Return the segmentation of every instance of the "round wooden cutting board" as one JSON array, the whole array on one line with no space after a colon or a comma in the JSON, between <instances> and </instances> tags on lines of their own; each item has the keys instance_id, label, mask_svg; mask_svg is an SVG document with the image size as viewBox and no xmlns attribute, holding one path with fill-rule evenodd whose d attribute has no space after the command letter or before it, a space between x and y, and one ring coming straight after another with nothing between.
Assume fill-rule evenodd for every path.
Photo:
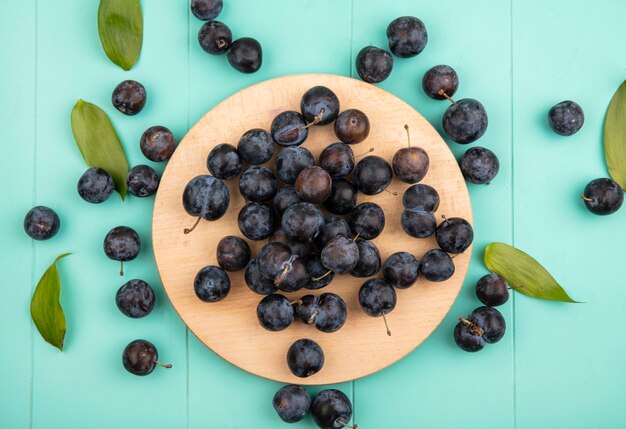
<instances>
[{"instance_id":1,"label":"round wooden cutting board","mask_svg":"<svg viewBox=\"0 0 626 429\"><path fill-rule=\"evenodd\" d=\"M283 110L299 110L300 98L305 91L315 85L325 85L338 94L342 109L357 108L367 113L371 123L371 133L367 140L352 147L355 154L363 153L374 147L373 153L391 162L394 153L407 145L404 124L410 125L412 144L425 148L430 158L430 170L422 182L435 187L442 198L436 217L462 217L472 222L471 206L466 186L455 159L446 144L431 125L408 104L378 87L346 77L312 74L288 76L260 83L235 94L212 109L193 127L178 146L163 175L156 199L153 220L153 240L156 262L166 292L176 310L192 332L217 354L238 367L257 375L286 383L309 384L333 384L366 376L387 367L405 356L423 342L441 322L456 298L467 272L471 249L454 258L456 273L447 282L433 283L420 278L417 284L407 290L397 290L398 305L387 317L393 335L387 336L382 318L370 318L362 312L357 299L358 290L365 280L347 275L339 276L327 287L315 293L333 292L343 297L348 307L348 319L343 329L329 335L297 320L282 332L268 332L258 324L255 307L263 297L254 293L244 284L243 271L229 274L232 286L230 294L220 303L201 302L194 293L193 284L196 273L205 265L216 265L216 245L226 235L242 236L237 225L237 215L245 202L238 190L238 179L227 181L231 196L230 208L223 218L215 222L201 221L195 231L185 236L182 230L195 222L182 207L182 194L187 183L195 176L208 173L206 165L207 155L214 146L221 143L236 145L241 135L251 128L269 129L272 119ZM403 192L409 185L394 179L388 190L398 195L386 192L373 196L358 195L358 203L373 201L384 209L387 223L382 234L374 240L384 260L394 252L409 251L419 259L428 250L437 247L434 238L416 239L405 234L400 225ZM290 345L299 338L310 338L320 343L325 355L325 364L322 370L312 377L301 379L292 375L286 364L286 354ZM332 126L312 127L305 145L316 157L324 147L337 141ZM264 243L247 240L254 255ZM304 290L286 295L293 300L312 291Z\"/></svg>"}]
</instances>

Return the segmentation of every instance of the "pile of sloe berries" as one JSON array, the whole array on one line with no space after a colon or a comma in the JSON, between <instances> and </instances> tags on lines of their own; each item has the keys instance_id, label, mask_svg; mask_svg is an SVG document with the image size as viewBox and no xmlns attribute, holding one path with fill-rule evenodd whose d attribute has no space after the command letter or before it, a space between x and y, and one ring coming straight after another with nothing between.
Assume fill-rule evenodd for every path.
<instances>
[{"instance_id":1,"label":"pile of sloe berries","mask_svg":"<svg viewBox=\"0 0 626 429\"><path fill-rule=\"evenodd\" d=\"M213 303L225 299L232 288L228 272L245 270L245 282L252 291L264 296L257 305L257 318L261 326L270 331L282 331L298 320L325 333L335 333L345 325L348 316L347 305L342 297L332 292L318 293L343 274L366 279L358 292L359 305L368 316L384 318L395 309L397 298L396 290L413 286L421 273L426 280L440 282L449 279L455 272L453 256L464 252L473 242L473 229L466 220L456 217L446 218L438 225L434 215L439 206L440 196L433 187L420 183L430 168L426 150L411 144L407 125L408 146L397 151L390 162L376 155L367 155L358 160L350 145L365 141L371 131L368 116L360 110L352 109L341 111L339 98L330 88L315 85L304 93L300 101L300 111L283 111L274 118L268 130L254 129L244 132L236 146L225 142L216 146L207 154L207 173L192 178L185 187L182 197L183 208L194 219L182 233L189 234L204 221L215 221L227 213L231 197L225 181L238 179L239 191L247 202L238 213L238 225L242 236L226 236L219 241L216 251L217 265L208 265L199 270L192 285L199 300ZM377 195L385 191L394 178L411 185L402 196L404 210L399 220L405 233L417 239L435 236L438 247L429 251L419 260L410 252L397 252L383 261L374 240L383 232L386 222L384 210L374 202L357 203L358 194ZM308 338L300 338L286 350L286 365L296 377L309 377L322 370L325 359L324 352L318 343ZM339 142L331 144L322 150L317 161L304 144L315 127L332 125ZM246 239L255 241L268 240L254 256ZM283 293L297 292L303 289L311 292L291 301Z\"/></svg>"}]
</instances>

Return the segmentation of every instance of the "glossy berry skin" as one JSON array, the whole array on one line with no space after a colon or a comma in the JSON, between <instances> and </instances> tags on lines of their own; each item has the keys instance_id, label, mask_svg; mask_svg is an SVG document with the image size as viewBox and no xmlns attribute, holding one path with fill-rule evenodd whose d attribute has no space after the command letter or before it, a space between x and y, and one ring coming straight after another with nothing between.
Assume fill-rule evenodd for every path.
<instances>
[{"instance_id":1,"label":"glossy berry skin","mask_svg":"<svg viewBox=\"0 0 626 429\"><path fill-rule=\"evenodd\" d=\"M241 270L246 267L250 260L251 256L251 251L246 241L239 237L233 236L227 236L222 238L218 244L216 254L217 264L224 270L233 272Z\"/></svg>"},{"instance_id":2,"label":"glossy berry skin","mask_svg":"<svg viewBox=\"0 0 626 429\"><path fill-rule=\"evenodd\" d=\"M355 267L350 274L355 277L363 278L372 276L379 272L382 264L380 252L374 243L368 240L358 239L355 242L359 250L359 259Z\"/></svg>"},{"instance_id":3,"label":"glossy berry skin","mask_svg":"<svg viewBox=\"0 0 626 429\"><path fill-rule=\"evenodd\" d=\"M377 317L388 314L395 308L397 301L397 296L394 288L384 279L370 279L363 284L359 291L358 298L362 309L368 316Z\"/></svg>"},{"instance_id":4,"label":"glossy berry skin","mask_svg":"<svg viewBox=\"0 0 626 429\"><path fill-rule=\"evenodd\" d=\"M425 26L421 20L415 17L409 16L403 16L392 21L387 28L387 36L391 52L395 55L402 58L407 58L415 56L422 52L428 41L428 35Z\"/></svg>"},{"instance_id":5,"label":"glossy berry skin","mask_svg":"<svg viewBox=\"0 0 626 429\"><path fill-rule=\"evenodd\" d=\"M459 84L458 75L452 67L445 65L437 65L428 70L425 74L422 81L422 87L427 96L433 99L440 100L444 100L447 98L443 95L438 92L443 91L448 97L452 97L457 91Z\"/></svg>"},{"instance_id":6,"label":"glossy berry skin","mask_svg":"<svg viewBox=\"0 0 626 429\"><path fill-rule=\"evenodd\" d=\"M257 317L261 326L270 331L278 332L285 329L293 323L294 317L294 309L289 300L285 296L278 294L271 294L262 299L257 306Z\"/></svg>"},{"instance_id":7,"label":"glossy berry skin","mask_svg":"<svg viewBox=\"0 0 626 429\"><path fill-rule=\"evenodd\" d=\"M347 144L354 144L362 142L368 137L370 130L370 123L366 114L358 109L349 109L340 113L334 123L334 130L335 134L340 141Z\"/></svg>"},{"instance_id":8,"label":"glossy berry skin","mask_svg":"<svg viewBox=\"0 0 626 429\"><path fill-rule=\"evenodd\" d=\"M332 181L331 189L331 193L328 199L324 201L323 205L330 213L341 215L350 213L356 205L358 191L355 185L347 179L336 179Z\"/></svg>"},{"instance_id":9,"label":"glossy berry skin","mask_svg":"<svg viewBox=\"0 0 626 429\"><path fill-rule=\"evenodd\" d=\"M405 209L420 211L424 211L433 213L438 209L440 202L440 198L438 192L431 186L424 184L416 184L406 189L402 201Z\"/></svg>"},{"instance_id":10,"label":"glossy berry skin","mask_svg":"<svg viewBox=\"0 0 626 429\"><path fill-rule=\"evenodd\" d=\"M348 223L354 235L357 235L361 238L369 240L376 238L382 233L385 225L385 217L384 212L380 206L375 203L367 202L358 205L351 211L348 219Z\"/></svg>"},{"instance_id":11,"label":"glossy berry skin","mask_svg":"<svg viewBox=\"0 0 626 429\"><path fill-rule=\"evenodd\" d=\"M454 331L454 339L456 344L464 351L473 353L481 350L485 347L486 343L485 339L480 335L477 334L480 332L475 330L472 325L468 325L463 322L458 322Z\"/></svg>"},{"instance_id":12,"label":"glossy berry skin","mask_svg":"<svg viewBox=\"0 0 626 429\"><path fill-rule=\"evenodd\" d=\"M305 92L302 97L300 105L302 115L309 124L315 122L315 125L327 125L336 120L340 110L340 103L338 98L334 92L328 88L323 86L315 86Z\"/></svg>"},{"instance_id":13,"label":"glossy berry skin","mask_svg":"<svg viewBox=\"0 0 626 429\"><path fill-rule=\"evenodd\" d=\"M144 376L152 373L157 364L158 356L158 352L155 346L147 340L135 340L128 344L125 348L122 354L122 362L125 369L132 374L139 376Z\"/></svg>"},{"instance_id":14,"label":"glossy berry skin","mask_svg":"<svg viewBox=\"0 0 626 429\"><path fill-rule=\"evenodd\" d=\"M491 150L481 147L474 147L467 150L462 157L459 163L461 171L465 179L474 184L489 184L498 174L500 165L497 157Z\"/></svg>"},{"instance_id":15,"label":"glossy berry skin","mask_svg":"<svg viewBox=\"0 0 626 429\"><path fill-rule=\"evenodd\" d=\"M274 208L280 216L290 207L303 201L298 195L294 187L292 186L288 186L279 189L273 199Z\"/></svg>"},{"instance_id":16,"label":"glossy berry skin","mask_svg":"<svg viewBox=\"0 0 626 429\"><path fill-rule=\"evenodd\" d=\"M297 304L294 307L295 315L303 322L309 324L313 324L316 316L319 312L319 301L320 297L316 295L306 295L301 297Z\"/></svg>"},{"instance_id":17,"label":"glossy berry skin","mask_svg":"<svg viewBox=\"0 0 626 429\"><path fill-rule=\"evenodd\" d=\"M581 107L575 102L567 100L557 104L550 109L548 113L548 124L553 131L562 136L570 136L578 132L582 127L584 123L584 113Z\"/></svg>"},{"instance_id":18,"label":"glossy berry skin","mask_svg":"<svg viewBox=\"0 0 626 429\"><path fill-rule=\"evenodd\" d=\"M262 295L269 295L274 293L278 290L273 281L266 278L262 275L259 269L258 264L256 259L252 259L245 268L244 278L247 285L253 292Z\"/></svg>"},{"instance_id":19,"label":"glossy berry skin","mask_svg":"<svg viewBox=\"0 0 626 429\"><path fill-rule=\"evenodd\" d=\"M274 211L271 207L261 203L250 202L243 206L238 215L238 225L240 230L245 237L251 240L263 240L269 237L274 231L276 227L276 219Z\"/></svg>"},{"instance_id":20,"label":"glossy berry skin","mask_svg":"<svg viewBox=\"0 0 626 429\"><path fill-rule=\"evenodd\" d=\"M115 301L118 308L123 314L131 318L139 318L147 316L153 310L155 303L155 297L154 292L148 283L142 280L134 279L124 284L117 292L115 297Z\"/></svg>"},{"instance_id":21,"label":"glossy berry skin","mask_svg":"<svg viewBox=\"0 0 626 429\"><path fill-rule=\"evenodd\" d=\"M326 274L328 270L322 265L320 254L310 254L304 257L304 260L309 277L308 281L304 288L311 290L315 290L323 288L329 285L333 280L335 275L333 272ZM319 280L313 280L319 278Z\"/></svg>"},{"instance_id":22,"label":"glossy berry skin","mask_svg":"<svg viewBox=\"0 0 626 429\"><path fill-rule=\"evenodd\" d=\"M420 210L406 209L402 212L400 221L402 228L406 234L412 237L421 239L429 237L435 234L437 228L435 216L430 212Z\"/></svg>"},{"instance_id":23,"label":"glossy berry skin","mask_svg":"<svg viewBox=\"0 0 626 429\"><path fill-rule=\"evenodd\" d=\"M359 260L359 251L358 247L354 241L342 236L338 236L333 239L322 249L321 256L321 261L325 268L337 274L346 274L351 272L356 266Z\"/></svg>"},{"instance_id":24,"label":"glossy berry skin","mask_svg":"<svg viewBox=\"0 0 626 429\"><path fill-rule=\"evenodd\" d=\"M48 240L56 235L60 227L60 220L57 214L53 209L43 206L37 206L33 208L26 214L23 225L25 231L27 235L36 240Z\"/></svg>"},{"instance_id":25,"label":"glossy berry skin","mask_svg":"<svg viewBox=\"0 0 626 429\"><path fill-rule=\"evenodd\" d=\"M220 21L207 21L200 29L198 35L198 41L202 49L206 52L212 55L220 55L226 53L229 49L232 43L232 33L228 26Z\"/></svg>"},{"instance_id":26,"label":"glossy berry skin","mask_svg":"<svg viewBox=\"0 0 626 429\"><path fill-rule=\"evenodd\" d=\"M383 275L385 280L395 288L404 289L408 288L415 284L418 278L420 266L419 262L415 257L415 256L407 252L397 252L388 257L383 266Z\"/></svg>"},{"instance_id":27,"label":"glossy berry skin","mask_svg":"<svg viewBox=\"0 0 626 429\"><path fill-rule=\"evenodd\" d=\"M318 303L318 314L313 319L315 327L320 331L326 333L332 333L337 331L342 328L346 321L347 317L347 306L343 299L338 295L331 293L325 293L320 295Z\"/></svg>"},{"instance_id":28,"label":"glossy berry skin","mask_svg":"<svg viewBox=\"0 0 626 429\"><path fill-rule=\"evenodd\" d=\"M260 165L270 160L274 153L274 147L275 145L271 135L265 130L257 128L249 130L242 135L238 143L237 149L240 155L244 160L253 165Z\"/></svg>"},{"instance_id":29,"label":"glossy berry skin","mask_svg":"<svg viewBox=\"0 0 626 429\"><path fill-rule=\"evenodd\" d=\"M478 282L475 289L477 297L483 304L493 307L502 305L508 301L509 297L509 286L505 279L495 273L491 273L482 277Z\"/></svg>"},{"instance_id":30,"label":"glossy berry skin","mask_svg":"<svg viewBox=\"0 0 626 429\"><path fill-rule=\"evenodd\" d=\"M291 238L283 229L279 227L274 232L269 238L268 242L279 242L285 244L290 248L293 255L295 256L302 257L308 255L311 251L311 243L307 242L299 242Z\"/></svg>"},{"instance_id":31,"label":"glossy berry skin","mask_svg":"<svg viewBox=\"0 0 626 429\"><path fill-rule=\"evenodd\" d=\"M103 248L106 255L109 259L123 262L132 260L136 258L140 251L141 245L141 241L139 236L135 230L131 228L123 226L119 226L110 230L105 237L103 244Z\"/></svg>"},{"instance_id":32,"label":"glossy berry skin","mask_svg":"<svg viewBox=\"0 0 626 429\"><path fill-rule=\"evenodd\" d=\"M298 195L302 200L315 204L319 204L326 200L331 194L332 179L326 170L317 166L310 166L301 171L296 179L295 188Z\"/></svg>"},{"instance_id":33,"label":"glossy berry skin","mask_svg":"<svg viewBox=\"0 0 626 429\"><path fill-rule=\"evenodd\" d=\"M162 162L170 159L176 147L176 142L174 136L170 130L162 126L153 126L144 132L140 140L140 148L144 156L148 159L155 162Z\"/></svg>"},{"instance_id":34,"label":"glossy berry skin","mask_svg":"<svg viewBox=\"0 0 626 429\"><path fill-rule=\"evenodd\" d=\"M212 176L218 179L225 180L231 179L239 175L242 170L242 160L236 148L229 144L217 144L210 152L207 158L207 167Z\"/></svg>"},{"instance_id":35,"label":"glossy berry skin","mask_svg":"<svg viewBox=\"0 0 626 429\"><path fill-rule=\"evenodd\" d=\"M223 6L223 0L191 0L191 11L195 17L201 20L207 21L215 19L219 15L222 10Z\"/></svg>"},{"instance_id":36,"label":"glossy berry skin","mask_svg":"<svg viewBox=\"0 0 626 429\"><path fill-rule=\"evenodd\" d=\"M248 37L244 37L234 41L230 47L227 54L227 58L231 66L237 71L248 74L253 73L259 70L262 64L262 49L260 43L253 38Z\"/></svg>"},{"instance_id":37,"label":"glossy berry skin","mask_svg":"<svg viewBox=\"0 0 626 429\"><path fill-rule=\"evenodd\" d=\"M367 46L360 51L356 58L356 68L357 72L363 81L370 83L379 83L385 80L390 74L393 68L393 60L390 53L385 50L372 46Z\"/></svg>"},{"instance_id":38,"label":"glossy berry skin","mask_svg":"<svg viewBox=\"0 0 626 429\"><path fill-rule=\"evenodd\" d=\"M353 171L355 165L354 160L354 154L350 146L344 143L333 143L325 148L319 155L319 166L328 172L329 175L334 179L345 177Z\"/></svg>"},{"instance_id":39,"label":"glossy berry skin","mask_svg":"<svg viewBox=\"0 0 626 429\"><path fill-rule=\"evenodd\" d=\"M506 329L506 325L505 320L501 313L495 308L487 306L483 306L476 309L472 312L468 319L471 322L479 326L484 331L482 335L486 342L491 344L500 341L504 336Z\"/></svg>"},{"instance_id":40,"label":"glossy berry skin","mask_svg":"<svg viewBox=\"0 0 626 429\"><path fill-rule=\"evenodd\" d=\"M213 177L206 175L200 175L192 179L187 185L183 194L183 205L186 211L190 216L199 217L209 221L217 220L225 214L230 204L230 195L227 187L222 181Z\"/></svg>"},{"instance_id":41,"label":"glossy berry skin","mask_svg":"<svg viewBox=\"0 0 626 429\"><path fill-rule=\"evenodd\" d=\"M230 293L231 283L227 273L222 268L215 266L204 266L197 274L194 281L194 290L198 298L205 302L217 302L222 300Z\"/></svg>"},{"instance_id":42,"label":"glossy berry skin","mask_svg":"<svg viewBox=\"0 0 626 429\"><path fill-rule=\"evenodd\" d=\"M481 103L473 99L462 99L449 107L444 114L442 122L444 132L454 141L461 144L468 144L473 142L480 138L486 131L488 124L488 117L486 111Z\"/></svg>"},{"instance_id":43,"label":"glossy berry skin","mask_svg":"<svg viewBox=\"0 0 626 429\"><path fill-rule=\"evenodd\" d=\"M312 402L311 396L307 393L303 387L295 385L286 385L277 391L273 398L272 404L279 417L286 423L295 423L301 420L307 415L309 414Z\"/></svg>"},{"instance_id":44,"label":"glossy berry skin","mask_svg":"<svg viewBox=\"0 0 626 429\"><path fill-rule=\"evenodd\" d=\"M274 197L278 189L277 181L272 170L264 166L251 166L242 173L239 182L239 189L242 196L251 201L256 202L260 202L268 200Z\"/></svg>"},{"instance_id":45,"label":"glossy berry skin","mask_svg":"<svg viewBox=\"0 0 626 429\"><path fill-rule=\"evenodd\" d=\"M434 282L441 282L451 278L455 271L455 267L453 261L447 253L439 249L434 249L429 251L423 256L420 267L421 274L428 280Z\"/></svg>"},{"instance_id":46,"label":"glossy berry skin","mask_svg":"<svg viewBox=\"0 0 626 429\"><path fill-rule=\"evenodd\" d=\"M331 293L326 293L319 296L309 295L303 296L295 308L296 315L305 323L314 325L319 331L327 333L332 333L338 331L344 325L347 318L347 307L343 299L338 295Z\"/></svg>"},{"instance_id":47,"label":"glossy berry skin","mask_svg":"<svg viewBox=\"0 0 626 429\"><path fill-rule=\"evenodd\" d=\"M473 242L474 235L472 226L465 219L459 218L450 218L445 220L437 227L436 236L436 240L440 248L445 252L453 254L463 253Z\"/></svg>"},{"instance_id":48,"label":"glossy berry skin","mask_svg":"<svg viewBox=\"0 0 626 429\"><path fill-rule=\"evenodd\" d=\"M360 191L367 195L375 195L384 191L390 185L393 175L392 168L383 158L376 156L366 156L356 166L354 172L354 183Z\"/></svg>"},{"instance_id":49,"label":"glossy berry skin","mask_svg":"<svg viewBox=\"0 0 626 429\"><path fill-rule=\"evenodd\" d=\"M320 210L314 204L303 202L290 207L285 211L281 220L281 225L284 231L293 239L300 242L310 242L315 239L321 230L324 224L324 217Z\"/></svg>"},{"instance_id":50,"label":"glossy berry skin","mask_svg":"<svg viewBox=\"0 0 626 429\"><path fill-rule=\"evenodd\" d=\"M114 190L114 183L112 177L103 169L96 167L91 167L80 178L77 185L77 190L81 198L89 203L98 204L104 202L110 197Z\"/></svg>"},{"instance_id":51,"label":"glossy berry skin","mask_svg":"<svg viewBox=\"0 0 626 429\"><path fill-rule=\"evenodd\" d=\"M589 211L597 215L608 215L614 213L621 208L624 200L624 192L618 183L608 178L600 178L591 181L584 189L583 198L585 205Z\"/></svg>"},{"instance_id":52,"label":"glossy berry skin","mask_svg":"<svg viewBox=\"0 0 626 429\"><path fill-rule=\"evenodd\" d=\"M274 284L281 290L285 292L295 292L303 288L309 280L309 277L304 260L292 254L292 257L284 263L282 273L274 279Z\"/></svg>"},{"instance_id":53,"label":"glossy berry skin","mask_svg":"<svg viewBox=\"0 0 626 429\"><path fill-rule=\"evenodd\" d=\"M287 363L289 368L294 375L298 377L305 378L313 375L320 371L324 364L324 354L321 347L314 341L310 339L298 339L290 347L287 353Z\"/></svg>"},{"instance_id":54,"label":"glossy berry skin","mask_svg":"<svg viewBox=\"0 0 626 429\"><path fill-rule=\"evenodd\" d=\"M304 118L299 112L293 111L284 111L276 116L272 122L270 131L273 138L276 143L282 146L299 146L308 138L308 128L306 128L306 122Z\"/></svg>"},{"instance_id":55,"label":"glossy berry skin","mask_svg":"<svg viewBox=\"0 0 626 429\"><path fill-rule=\"evenodd\" d=\"M269 242L260 248L257 260L261 274L267 279L274 280L282 274L287 263L291 260L293 256L290 248L283 243L277 242Z\"/></svg>"},{"instance_id":56,"label":"glossy berry skin","mask_svg":"<svg viewBox=\"0 0 626 429\"><path fill-rule=\"evenodd\" d=\"M425 150L419 147L406 147L398 150L394 155L392 162L392 168L395 175L400 181L411 184L419 182L425 177L429 169L429 157Z\"/></svg>"},{"instance_id":57,"label":"glossy berry skin","mask_svg":"<svg viewBox=\"0 0 626 429\"><path fill-rule=\"evenodd\" d=\"M327 389L319 392L314 399L311 408L311 414L317 426L322 429L337 429L344 428L347 423L352 419L352 405L348 397L340 391L335 389Z\"/></svg>"},{"instance_id":58,"label":"glossy berry skin","mask_svg":"<svg viewBox=\"0 0 626 429\"><path fill-rule=\"evenodd\" d=\"M292 185L296 182L298 175L306 168L315 165L315 160L312 154L308 149L301 147L289 147L282 150L277 157L275 167L277 177L284 183Z\"/></svg>"},{"instance_id":59,"label":"glossy berry skin","mask_svg":"<svg viewBox=\"0 0 626 429\"><path fill-rule=\"evenodd\" d=\"M139 165L132 168L129 172L127 178L127 184L128 192L134 196L142 198L151 196L155 194L158 188L160 181L159 175L152 167L145 165Z\"/></svg>"},{"instance_id":60,"label":"glossy berry skin","mask_svg":"<svg viewBox=\"0 0 626 429\"><path fill-rule=\"evenodd\" d=\"M325 217L324 223L316 239L316 243L322 248L331 240L340 235L341 235L347 238L352 238L352 232L347 222L343 218L336 216L330 215Z\"/></svg>"},{"instance_id":61,"label":"glossy berry skin","mask_svg":"<svg viewBox=\"0 0 626 429\"><path fill-rule=\"evenodd\" d=\"M125 80L116 86L112 94L112 103L115 108L125 115L132 116L138 114L144 107L147 100L147 94L143 85L137 81L131 80Z\"/></svg>"}]
</instances>

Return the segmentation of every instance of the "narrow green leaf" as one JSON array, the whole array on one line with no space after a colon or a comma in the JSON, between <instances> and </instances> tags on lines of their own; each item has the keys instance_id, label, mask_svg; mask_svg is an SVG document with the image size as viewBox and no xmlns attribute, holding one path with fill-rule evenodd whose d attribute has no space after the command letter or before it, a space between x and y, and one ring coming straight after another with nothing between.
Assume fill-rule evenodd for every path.
<instances>
[{"instance_id":1,"label":"narrow green leaf","mask_svg":"<svg viewBox=\"0 0 626 429\"><path fill-rule=\"evenodd\" d=\"M610 175L625 191L626 189L626 80L617 90L610 103L607 112L604 125L604 146L605 156Z\"/></svg>"},{"instance_id":2,"label":"narrow green leaf","mask_svg":"<svg viewBox=\"0 0 626 429\"><path fill-rule=\"evenodd\" d=\"M571 303L577 303L566 292L543 266L528 254L509 245L502 243L493 243L486 247L484 258L484 262L489 270L498 274L504 278L513 289L528 296L541 299L561 301Z\"/></svg>"},{"instance_id":3,"label":"narrow green leaf","mask_svg":"<svg viewBox=\"0 0 626 429\"><path fill-rule=\"evenodd\" d=\"M129 171L128 162L118 136L105 112L97 106L79 99L71 112L71 124L74 137L78 147L86 163L91 167L98 167L104 169L112 176L116 190L124 200L127 190L126 179Z\"/></svg>"},{"instance_id":4,"label":"narrow green leaf","mask_svg":"<svg viewBox=\"0 0 626 429\"><path fill-rule=\"evenodd\" d=\"M70 254L68 252L57 257L53 263L46 271L40 280L32 297L30 309L32 320L45 341L62 351L66 328L66 323L64 314L60 302L60 292L61 284L57 266L57 262Z\"/></svg>"},{"instance_id":5,"label":"narrow green leaf","mask_svg":"<svg viewBox=\"0 0 626 429\"><path fill-rule=\"evenodd\" d=\"M101 0L98 12L98 27L100 40L104 50L111 61L126 71L130 70L136 62L141 52L143 36L143 18L140 0Z\"/></svg>"}]
</instances>

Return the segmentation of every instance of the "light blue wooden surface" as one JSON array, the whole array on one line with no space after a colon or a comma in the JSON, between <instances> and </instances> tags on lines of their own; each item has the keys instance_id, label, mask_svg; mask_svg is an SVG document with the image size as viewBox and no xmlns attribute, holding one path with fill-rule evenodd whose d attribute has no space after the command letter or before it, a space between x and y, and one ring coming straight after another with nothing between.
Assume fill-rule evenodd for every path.
<instances>
[{"instance_id":1,"label":"light blue wooden surface","mask_svg":"<svg viewBox=\"0 0 626 429\"><path fill-rule=\"evenodd\" d=\"M435 428L626 428L623 394L626 385L625 344L622 325L626 306L623 258L626 209L606 219L590 215L577 197L589 180L607 175L601 149L601 125L610 97L625 77L626 1L457 0L380 2L369 0L228 0L219 19L229 24L236 36L254 36L264 45L265 65L254 76L235 73L224 58L207 56L197 45L196 34L202 23L189 14L187 0L144 0L145 34L142 55L135 69L125 73L109 62L100 47L96 25L97 0L0 1L0 121L3 150L0 227L0 291L0 428L284 428L269 404L279 384L258 378L227 364L189 334L167 300L156 271L150 247L151 201L129 197L123 204L116 195L100 206L89 205L78 198L74 187L85 167L72 139L68 113L79 97L95 103L106 109L120 135L131 164L148 163L139 152L138 139L144 129L156 124L168 126L179 137L217 102L254 83L286 74L320 72L355 76L353 60L360 48L370 43L385 47L385 25L399 15L416 15L426 23L431 38L425 51L416 58L396 61L392 76L380 86L408 101L438 129L446 104L429 100L420 89L421 75L434 64L447 63L459 72L461 85L457 96L481 99L490 115L489 131L477 144L493 149L501 159L501 175L489 186L470 186L477 238L470 272L455 305L438 330L417 350L397 364L373 376L340 386L354 401L356 420L362 428L414 427ZM465 354L454 345L451 334L456 318L478 306L472 287L485 270L481 263L484 246L493 240L512 243L539 258L582 305L539 302L517 294L503 309L509 328L504 340L476 355ZM108 229L121 223L137 229L146 244L137 260L127 265L127 278L143 278L155 287L158 301L155 311L145 319L130 320L119 313L112 299L120 283L115 263L106 259L100 245ZM67 250L75 254L61 263L62 301L69 324L63 354L42 341L30 322L28 309L33 287L54 256ZM128 341L142 337L152 340L174 368L142 378L132 377L121 368L120 353ZM573 98L584 107L587 121L581 132L570 138L562 138L549 131L544 117L551 104ZM36 203L53 207L63 220L60 233L48 242L34 243L22 232L23 215ZM116 84L127 77L141 81L150 93L145 111L128 119L112 108L109 95ZM465 148L451 142L453 152L460 157ZM294 427L314 428L310 418ZM161 172L165 165L151 164Z\"/></svg>"}]
</instances>

